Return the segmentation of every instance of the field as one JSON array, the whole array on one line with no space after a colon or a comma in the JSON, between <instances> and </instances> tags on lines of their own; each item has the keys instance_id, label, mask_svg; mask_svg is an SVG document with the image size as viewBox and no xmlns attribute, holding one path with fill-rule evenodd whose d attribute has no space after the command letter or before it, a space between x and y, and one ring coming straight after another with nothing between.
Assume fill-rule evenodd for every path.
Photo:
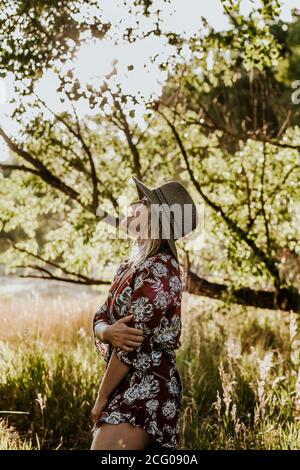
<instances>
[{"instance_id":1,"label":"field","mask_svg":"<svg viewBox=\"0 0 300 470\"><path fill-rule=\"evenodd\" d=\"M183 310L182 346L177 352L178 366L184 389L184 401L180 420L181 428L181 449L300 449L300 343L297 328L298 319L297 315L275 311L265 311L212 301L184 293ZM94 348L91 332L91 321L96 307L104 299L103 295L84 292L76 296L59 295L55 297L36 293L12 297L8 295L0 297L1 324L0 332L0 449L88 449L91 442L91 430L90 412L104 364Z\"/></svg>"}]
</instances>

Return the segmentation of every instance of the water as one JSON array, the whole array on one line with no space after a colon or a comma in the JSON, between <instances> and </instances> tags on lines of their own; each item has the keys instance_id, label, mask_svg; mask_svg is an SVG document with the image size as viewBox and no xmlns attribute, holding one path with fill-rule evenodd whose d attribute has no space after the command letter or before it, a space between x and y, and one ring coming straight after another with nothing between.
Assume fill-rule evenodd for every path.
<instances>
[{"instance_id":1,"label":"water","mask_svg":"<svg viewBox=\"0 0 300 470\"><path fill-rule=\"evenodd\" d=\"M96 289L89 286L81 285L59 281L51 281L40 279L26 279L15 276L0 276L0 295L11 296L22 294L37 294L54 296L59 295L81 295L84 293L94 293L102 289L98 286Z\"/></svg>"}]
</instances>

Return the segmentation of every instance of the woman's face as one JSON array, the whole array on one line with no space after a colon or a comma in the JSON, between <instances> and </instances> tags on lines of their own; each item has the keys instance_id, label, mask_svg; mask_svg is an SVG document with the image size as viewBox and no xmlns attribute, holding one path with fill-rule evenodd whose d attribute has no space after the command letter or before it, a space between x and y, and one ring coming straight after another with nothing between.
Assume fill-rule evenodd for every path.
<instances>
[{"instance_id":1,"label":"woman's face","mask_svg":"<svg viewBox=\"0 0 300 470\"><path fill-rule=\"evenodd\" d=\"M150 212L149 210L150 204L145 196L141 200L132 202L129 207L128 215L120 222L120 225L138 239L142 239L146 238L148 223L148 217L150 217Z\"/></svg>"}]
</instances>

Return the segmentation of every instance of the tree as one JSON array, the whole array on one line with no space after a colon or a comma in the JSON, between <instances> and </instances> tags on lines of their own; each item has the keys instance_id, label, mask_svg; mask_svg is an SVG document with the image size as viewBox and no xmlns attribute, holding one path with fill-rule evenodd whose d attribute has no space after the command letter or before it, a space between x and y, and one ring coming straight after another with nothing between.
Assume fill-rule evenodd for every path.
<instances>
[{"instance_id":1,"label":"tree","mask_svg":"<svg viewBox=\"0 0 300 470\"><path fill-rule=\"evenodd\" d=\"M21 142L11 138L2 128L0 134L14 154L15 163L2 166L6 173L1 176L1 222L9 245L1 259L12 266L28 266L30 276L70 280L74 282L96 284L108 282L110 261L124 255L127 243L111 243L106 227L98 221L97 208L118 212L118 198L123 194L132 172L154 187L160 180L179 178L190 187L197 200L204 202L206 210L207 249L204 256L191 247L188 253L189 266L187 288L191 292L215 298L229 297L238 302L261 307L300 311L298 284L299 234L296 212L299 201L299 131L295 124L298 110L289 103L289 87L278 75L278 67L293 56L286 35L279 34L278 1L263 1L260 8L246 19L240 14L239 2L223 1L224 8L233 26L226 32L216 32L203 21L208 34L190 38L181 37L172 32L164 32L166 39L178 52L160 65L169 72L162 96L144 101L136 96L125 94L114 81L117 71L115 66L99 90L91 85L84 86L72 72L61 76L55 63L60 80L59 93L71 104L73 112L56 113L34 93L36 70L52 66L50 61L29 71L30 83L27 87L21 77L22 89L19 95L35 97L30 109L34 116L24 127ZM132 15L150 15L155 26L143 35L161 35L159 13L153 2L135 2ZM75 104L82 98L88 101L96 115L79 120ZM135 121L135 108L143 103L147 110L144 129ZM49 217L51 223L36 242L36 234L44 217ZM134 42L143 33L129 28L126 38ZM14 117L21 122L28 108L21 104ZM13 240L13 233L18 227L22 229L22 240ZM213 270L218 273L218 283L206 279ZM296 266L291 273L285 266L295 260ZM192 52L188 62L183 53L186 47ZM27 74L16 62L16 73ZM187 249L184 242L178 242L183 254ZM46 108L52 117L43 117Z\"/></svg>"}]
</instances>

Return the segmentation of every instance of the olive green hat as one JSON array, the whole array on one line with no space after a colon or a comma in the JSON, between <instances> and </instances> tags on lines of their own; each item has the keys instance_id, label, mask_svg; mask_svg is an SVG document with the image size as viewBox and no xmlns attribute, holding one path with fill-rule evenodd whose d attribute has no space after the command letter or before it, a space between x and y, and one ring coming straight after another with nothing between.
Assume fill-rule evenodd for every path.
<instances>
[{"instance_id":1,"label":"olive green hat","mask_svg":"<svg viewBox=\"0 0 300 470\"><path fill-rule=\"evenodd\" d=\"M191 196L183 184L177 181L170 181L151 189L144 184L137 178L132 176L136 186L139 198L141 199L145 196L154 208L156 215L161 216L162 230L162 237L167 240L172 252L178 261L178 255L175 241L183 237L194 230L197 227L199 219L196 206Z\"/></svg>"}]
</instances>

